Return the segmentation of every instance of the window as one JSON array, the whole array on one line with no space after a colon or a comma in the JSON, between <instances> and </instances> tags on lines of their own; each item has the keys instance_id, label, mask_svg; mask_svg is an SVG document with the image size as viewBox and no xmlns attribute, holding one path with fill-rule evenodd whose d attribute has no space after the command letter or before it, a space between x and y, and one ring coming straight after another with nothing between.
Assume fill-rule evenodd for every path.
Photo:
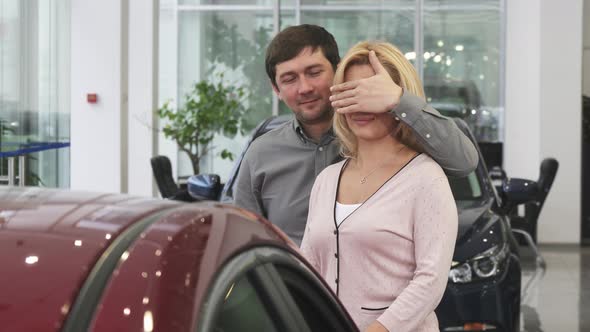
<instances>
[{"instance_id":1,"label":"window","mask_svg":"<svg viewBox=\"0 0 590 332\"><path fill-rule=\"evenodd\" d=\"M293 332L356 331L356 327L339 304L336 298L312 272L296 257L287 250L271 247L257 247L244 252L235 257L216 273L216 279L208 287L208 292L199 319L199 331L278 331Z\"/></svg>"},{"instance_id":2,"label":"window","mask_svg":"<svg viewBox=\"0 0 590 332\"><path fill-rule=\"evenodd\" d=\"M316 332L327 331L355 331L354 323L345 318L346 314L341 307L335 300L335 296L322 287L320 287L320 281L309 272L304 272L305 270L292 265L275 264L276 269L307 323L312 331Z\"/></svg>"},{"instance_id":3,"label":"window","mask_svg":"<svg viewBox=\"0 0 590 332\"><path fill-rule=\"evenodd\" d=\"M231 285L226 295L219 315L214 327L213 331L218 332L249 331L254 331L267 332L278 331L255 289L250 282L247 276L243 276L238 281Z\"/></svg>"},{"instance_id":4,"label":"window","mask_svg":"<svg viewBox=\"0 0 590 332\"><path fill-rule=\"evenodd\" d=\"M503 9L501 1L436 0L424 0L423 72L426 93L432 106L449 115L461 117L467 122L478 141L489 142L503 141L503 123L502 119L503 109L503 57L504 53L502 35Z\"/></svg>"},{"instance_id":5,"label":"window","mask_svg":"<svg viewBox=\"0 0 590 332\"><path fill-rule=\"evenodd\" d=\"M258 123L272 115L272 90L266 77L264 65L264 52L273 35L274 27L272 2L257 4L251 1L231 1L219 6L220 1L212 1L214 5L203 4L199 1L184 0L179 3L172 1L162 1L160 25L161 30L160 39L170 47L174 47L169 41L177 39L177 53L168 49L160 51L160 75L166 80L166 84L160 81L161 101L172 99L176 101L182 101L194 82L205 79L217 82L222 79L219 74L223 73L223 83L243 86L248 96L246 105L249 109L245 121L245 129L248 134ZM215 138L212 145L214 149L203 159L201 168L208 172L219 174L225 183L233 165L233 161L220 159L220 152L225 148L238 157L249 135L239 135L231 139L221 135ZM184 154L179 154L179 175L192 175L192 168L188 159ZM211 10L212 6L218 10Z\"/></svg>"},{"instance_id":6,"label":"window","mask_svg":"<svg viewBox=\"0 0 590 332\"><path fill-rule=\"evenodd\" d=\"M51 143L69 141L70 134L69 121L69 21L70 1L42 1L0 0L0 146L3 152L19 149L22 144L44 142ZM26 157L26 184L53 187L69 187L69 148L32 153ZM2 158L0 165L0 175L5 175L7 171L6 158Z\"/></svg>"},{"instance_id":7,"label":"window","mask_svg":"<svg viewBox=\"0 0 590 332\"><path fill-rule=\"evenodd\" d=\"M471 172L468 176L462 177L450 177L448 178L451 189L454 197L456 201L471 200L476 200L482 197L482 192L478 177L476 172Z\"/></svg>"}]
</instances>

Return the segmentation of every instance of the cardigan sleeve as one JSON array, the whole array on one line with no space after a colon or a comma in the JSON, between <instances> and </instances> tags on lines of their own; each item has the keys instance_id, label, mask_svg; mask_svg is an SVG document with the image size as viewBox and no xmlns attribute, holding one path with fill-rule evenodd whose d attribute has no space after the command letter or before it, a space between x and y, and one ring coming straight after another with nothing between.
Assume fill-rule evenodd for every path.
<instances>
[{"instance_id":1,"label":"cardigan sleeve","mask_svg":"<svg viewBox=\"0 0 590 332\"><path fill-rule=\"evenodd\" d=\"M300 249L302 254L315 269L319 272L321 267L319 263L320 261L317 256L315 251L310 242L310 231L312 224L312 219L314 219L309 216L313 216L317 207L316 201L319 184L321 180L321 173L316 179L312 188L310 196L308 214L306 225Z\"/></svg>"},{"instance_id":2,"label":"cardigan sleeve","mask_svg":"<svg viewBox=\"0 0 590 332\"><path fill-rule=\"evenodd\" d=\"M440 177L419 189L414 202L414 223L413 227L414 255L416 266L412 280L382 315L377 320L390 331L397 332L414 331L421 325L428 314L432 313L440 301L446 286L457 234L458 218L456 204L446 177Z\"/></svg>"}]
</instances>

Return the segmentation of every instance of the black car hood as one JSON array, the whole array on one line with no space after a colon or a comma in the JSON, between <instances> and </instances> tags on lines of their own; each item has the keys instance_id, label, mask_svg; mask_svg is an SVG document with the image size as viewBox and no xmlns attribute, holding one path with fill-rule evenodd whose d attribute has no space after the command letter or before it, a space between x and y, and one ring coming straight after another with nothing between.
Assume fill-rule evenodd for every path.
<instances>
[{"instance_id":1,"label":"black car hood","mask_svg":"<svg viewBox=\"0 0 590 332\"><path fill-rule=\"evenodd\" d=\"M457 205L459 218L459 223L457 239L453 260L457 262L463 262L475 256L496 245L506 242L505 230L500 220L501 217L492 209L493 203L492 199L482 201L456 201Z\"/></svg>"}]
</instances>

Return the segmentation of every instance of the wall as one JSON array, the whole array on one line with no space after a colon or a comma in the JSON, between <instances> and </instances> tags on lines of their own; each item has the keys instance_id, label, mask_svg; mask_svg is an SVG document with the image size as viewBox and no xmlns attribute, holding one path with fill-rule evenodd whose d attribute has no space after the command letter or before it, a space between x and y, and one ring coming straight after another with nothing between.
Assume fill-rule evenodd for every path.
<instances>
[{"instance_id":1,"label":"wall","mask_svg":"<svg viewBox=\"0 0 590 332\"><path fill-rule=\"evenodd\" d=\"M560 168L539 220L539 241L546 243L580 243L580 189L581 159L581 116L582 0L569 1L567 6L557 2L529 0L524 1L507 1L507 33L506 99L505 166L509 176L538 179L540 161L546 157L556 157L560 163Z\"/></svg>"},{"instance_id":2,"label":"wall","mask_svg":"<svg viewBox=\"0 0 590 332\"><path fill-rule=\"evenodd\" d=\"M590 96L590 0L585 0L584 3L583 14L584 12L583 29L583 78L582 87L584 95Z\"/></svg>"},{"instance_id":3,"label":"wall","mask_svg":"<svg viewBox=\"0 0 590 332\"><path fill-rule=\"evenodd\" d=\"M153 112L158 106L158 24L159 0L110 0L98 2L90 0L72 1L71 76L72 93L71 98L71 188L105 192L120 192L143 196L155 196L157 193L149 160L159 152L158 122ZM98 93L98 104L86 103L86 93ZM172 159L177 158L174 151Z\"/></svg>"},{"instance_id":4,"label":"wall","mask_svg":"<svg viewBox=\"0 0 590 332\"><path fill-rule=\"evenodd\" d=\"M157 189L154 184L150 162L150 158L158 153L158 146L156 130L158 126L158 121L154 111L158 105L158 77L157 73L158 57L158 15L159 9L156 0L129 0L129 63L128 67L129 83L129 106L128 129L129 148L128 153L128 193L143 195L156 195Z\"/></svg>"},{"instance_id":5,"label":"wall","mask_svg":"<svg viewBox=\"0 0 590 332\"><path fill-rule=\"evenodd\" d=\"M124 180L121 173L121 146L122 140L121 113L125 106L122 82L122 49L121 44L123 27L122 18L124 1L116 0L95 1L91 0L71 1L71 177L71 188L97 191L118 192L122 189ZM99 98L97 105L86 102L86 93L97 93Z\"/></svg>"}]
</instances>

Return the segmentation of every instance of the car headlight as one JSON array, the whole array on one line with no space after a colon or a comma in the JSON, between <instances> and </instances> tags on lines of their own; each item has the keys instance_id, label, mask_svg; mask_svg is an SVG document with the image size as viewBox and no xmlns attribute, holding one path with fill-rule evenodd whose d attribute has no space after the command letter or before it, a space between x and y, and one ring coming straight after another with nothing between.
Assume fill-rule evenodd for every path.
<instances>
[{"instance_id":1,"label":"car headlight","mask_svg":"<svg viewBox=\"0 0 590 332\"><path fill-rule=\"evenodd\" d=\"M503 269L507 258L509 254L509 248L507 244L497 245L477 255L463 263L454 262L449 273L449 280L454 283L467 283L492 277L500 273Z\"/></svg>"}]
</instances>

